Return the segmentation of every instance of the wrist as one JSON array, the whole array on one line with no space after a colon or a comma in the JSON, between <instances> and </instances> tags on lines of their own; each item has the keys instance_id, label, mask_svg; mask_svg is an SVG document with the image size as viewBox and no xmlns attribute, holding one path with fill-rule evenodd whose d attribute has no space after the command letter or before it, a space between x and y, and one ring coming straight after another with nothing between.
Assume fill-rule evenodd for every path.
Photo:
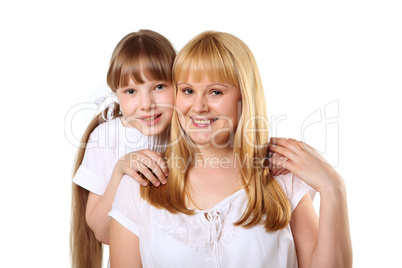
<instances>
[{"instance_id":1,"label":"wrist","mask_svg":"<svg viewBox=\"0 0 402 268\"><path fill-rule=\"evenodd\" d=\"M318 189L317 190L321 195L336 196L345 195L346 197L346 189L345 184L342 178L337 172L335 177L334 175L330 181L330 182Z\"/></svg>"},{"instance_id":2,"label":"wrist","mask_svg":"<svg viewBox=\"0 0 402 268\"><path fill-rule=\"evenodd\" d=\"M116 180L120 181L125 174L126 173L123 173L121 169L116 166L118 165L116 165L113 170L111 176L111 180Z\"/></svg>"}]
</instances>

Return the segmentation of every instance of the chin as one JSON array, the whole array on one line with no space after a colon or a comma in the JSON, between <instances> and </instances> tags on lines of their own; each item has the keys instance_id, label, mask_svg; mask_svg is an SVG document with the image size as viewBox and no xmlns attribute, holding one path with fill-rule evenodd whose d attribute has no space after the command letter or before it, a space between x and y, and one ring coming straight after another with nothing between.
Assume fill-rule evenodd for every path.
<instances>
[{"instance_id":1,"label":"chin","mask_svg":"<svg viewBox=\"0 0 402 268\"><path fill-rule=\"evenodd\" d=\"M152 129L154 130L148 129L150 130L145 130L141 131L142 134L146 136L153 136L161 134L163 131L163 129L158 128L156 129Z\"/></svg>"},{"instance_id":2,"label":"chin","mask_svg":"<svg viewBox=\"0 0 402 268\"><path fill-rule=\"evenodd\" d=\"M198 134L192 133L190 136L191 140L196 144L204 145L207 144L211 143L211 138L209 133L207 134L202 134L196 133Z\"/></svg>"}]
</instances>

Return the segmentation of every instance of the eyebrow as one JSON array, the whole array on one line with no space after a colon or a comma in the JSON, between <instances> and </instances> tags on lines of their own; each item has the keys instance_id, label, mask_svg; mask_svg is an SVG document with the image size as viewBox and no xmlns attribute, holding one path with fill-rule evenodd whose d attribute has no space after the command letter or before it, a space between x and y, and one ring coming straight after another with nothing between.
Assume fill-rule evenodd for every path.
<instances>
[{"instance_id":1,"label":"eyebrow","mask_svg":"<svg viewBox=\"0 0 402 268\"><path fill-rule=\"evenodd\" d=\"M225 85L227 84L221 83L215 82L217 83L212 83L207 85L206 87L216 86L217 85L222 86L227 88L229 86ZM177 85L179 86L184 84L189 86L193 86L191 84L184 82L178 82Z\"/></svg>"},{"instance_id":2,"label":"eyebrow","mask_svg":"<svg viewBox=\"0 0 402 268\"><path fill-rule=\"evenodd\" d=\"M223 83L217 83L219 82L215 83L212 83L206 86L208 87L217 85L225 87L229 87L227 85Z\"/></svg>"},{"instance_id":3,"label":"eyebrow","mask_svg":"<svg viewBox=\"0 0 402 268\"><path fill-rule=\"evenodd\" d=\"M183 82L178 82L177 85L184 85L182 84L190 85L190 84Z\"/></svg>"}]
</instances>

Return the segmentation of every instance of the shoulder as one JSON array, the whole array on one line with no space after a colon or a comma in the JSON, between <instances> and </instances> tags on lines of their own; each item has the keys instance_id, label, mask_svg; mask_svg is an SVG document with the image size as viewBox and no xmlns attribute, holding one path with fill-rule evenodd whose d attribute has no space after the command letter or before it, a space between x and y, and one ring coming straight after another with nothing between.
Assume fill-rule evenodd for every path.
<instances>
[{"instance_id":1,"label":"shoulder","mask_svg":"<svg viewBox=\"0 0 402 268\"><path fill-rule=\"evenodd\" d=\"M101 145L107 141L116 137L117 130L119 126L120 122L120 118L114 118L114 119L104 122L98 125L91 133L89 137L89 142L97 142Z\"/></svg>"},{"instance_id":2,"label":"shoulder","mask_svg":"<svg viewBox=\"0 0 402 268\"><path fill-rule=\"evenodd\" d=\"M140 185L138 182L128 175L124 175L119 185L119 190L131 192L135 191L139 191L140 187Z\"/></svg>"},{"instance_id":3,"label":"shoulder","mask_svg":"<svg viewBox=\"0 0 402 268\"><path fill-rule=\"evenodd\" d=\"M142 202L142 199L140 193L140 184L135 180L131 177L127 175L124 175L120 183L116 193L115 198L113 205L116 206L132 206L139 207Z\"/></svg>"},{"instance_id":4,"label":"shoulder","mask_svg":"<svg viewBox=\"0 0 402 268\"><path fill-rule=\"evenodd\" d=\"M122 179L117 190L114 201L112 205L112 209L108 215L113 218L127 229L139 237L139 223L141 207L144 203L140 196L139 188L139 184L133 179L129 176L125 175Z\"/></svg>"},{"instance_id":5,"label":"shoulder","mask_svg":"<svg viewBox=\"0 0 402 268\"><path fill-rule=\"evenodd\" d=\"M310 193L311 198L313 199L315 194L315 190L313 189L307 184L295 175L293 173L289 173L285 175L282 175L274 176L275 179L282 188L286 195L290 203L292 210L293 211L298 204L302 198L306 193Z\"/></svg>"},{"instance_id":6,"label":"shoulder","mask_svg":"<svg viewBox=\"0 0 402 268\"><path fill-rule=\"evenodd\" d=\"M107 178L107 182L109 178L111 170L118 159L116 151L118 149L117 144L118 142L116 136L116 125L118 128L119 119L118 118L99 124L91 133L87 142L85 146L86 146L84 158L81 165L88 169L93 173L101 177Z\"/></svg>"}]
</instances>

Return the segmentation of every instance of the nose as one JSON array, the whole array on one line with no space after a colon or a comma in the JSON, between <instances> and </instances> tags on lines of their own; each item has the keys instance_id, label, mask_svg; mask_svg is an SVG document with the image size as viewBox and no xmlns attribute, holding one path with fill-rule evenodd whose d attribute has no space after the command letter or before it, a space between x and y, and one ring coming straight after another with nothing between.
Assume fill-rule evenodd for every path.
<instances>
[{"instance_id":1,"label":"nose","mask_svg":"<svg viewBox=\"0 0 402 268\"><path fill-rule=\"evenodd\" d=\"M206 112L208 109L208 105L207 100L204 96L200 95L195 98L192 107L192 109L194 112L200 114L198 113Z\"/></svg>"},{"instance_id":2,"label":"nose","mask_svg":"<svg viewBox=\"0 0 402 268\"><path fill-rule=\"evenodd\" d=\"M147 111L154 107L156 105L154 105L155 103L153 94L146 93L142 93L141 96L140 100L139 105L141 109L142 110Z\"/></svg>"}]
</instances>

